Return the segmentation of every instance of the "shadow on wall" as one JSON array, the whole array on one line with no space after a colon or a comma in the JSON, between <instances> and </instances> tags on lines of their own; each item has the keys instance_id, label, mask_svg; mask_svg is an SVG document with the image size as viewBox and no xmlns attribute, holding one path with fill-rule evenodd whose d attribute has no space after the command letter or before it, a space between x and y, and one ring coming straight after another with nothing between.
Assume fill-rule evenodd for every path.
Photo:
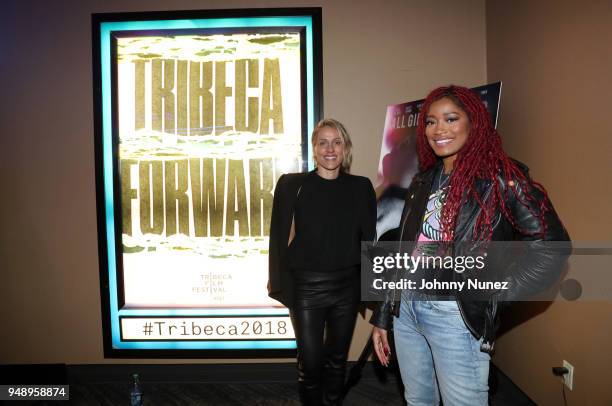
<instances>
[{"instance_id":1,"label":"shadow on wall","mask_svg":"<svg viewBox=\"0 0 612 406\"><path fill-rule=\"evenodd\" d=\"M575 288L568 291L565 287L571 286L570 282L575 282L572 280L564 280L569 272L570 268L569 263L566 263L563 270L555 284L545 291L535 296L532 301L527 301L515 302L507 309L505 309L501 315L501 322L497 334L498 338L502 336L507 332L535 317L547 311L550 306L552 306L553 300L545 300L545 299L560 298L557 300L567 300L571 301L579 298L581 293L574 295Z\"/></svg>"},{"instance_id":2,"label":"shadow on wall","mask_svg":"<svg viewBox=\"0 0 612 406\"><path fill-rule=\"evenodd\" d=\"M509 309L506 309L502 315L500 327L497 336L500 337L514 328L544 312L552 305L553 301L538 301L536 302L521 302L513 304Z\"/></svg>"}]
</instances>

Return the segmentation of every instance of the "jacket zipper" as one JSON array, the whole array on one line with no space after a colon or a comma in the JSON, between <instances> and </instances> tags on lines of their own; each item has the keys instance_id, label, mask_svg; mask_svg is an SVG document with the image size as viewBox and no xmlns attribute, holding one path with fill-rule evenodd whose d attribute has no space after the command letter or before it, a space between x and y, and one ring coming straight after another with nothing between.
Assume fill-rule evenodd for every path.
<instances>
[{"instance_id":1,"label":"jacket zipper","mask_svg":"<svg viewBox=\"0 0 612 406\"><path fill-rule=\"evenodd\" d=\"M458 306L460 313L465 324L468 329L473 335L475 337L481 338L479 336L479 335L471 325L469 321L465 315L464 309L463 308L461 302L458 297L455 300ZM486 191L486 195L484 199L486 199L491 192L490 188ZM486 331L486 319L485 321L485 333ZM454 254L454 244L453 246L453 256ZM484 336L484 331L482 336L483 338Z\"/></svg>"},{"instance_id":2,"label":"jacket zipper","mask_svg":"<svg viewBox=\"0 0 612 406\"><path fill-rule=\"evenodd\" d=\"M407 220L413 209L413 205L411 204L407 212L401 225L401 229L400 236L398 244L398 252L400 252L403 239L403 235L405 227ZM391 314L395 314L396 292L395 288L393 291L393 298L391 304ZM413 239L415 241L418 236L420 229L417 229L417 232ZM413 192L410 197L411 203L414 197L415 192ZM396 270L395 276L397 280L398 269ZM399 316L399 309L396 316ZM423 210L426 210L426 204Z\"/></svg>"},{"instance_id":3,"label":"jacket zipper","mask_svg":"<svg viewBox=\"0 0 612 406\"><path fill-rule=\"evenodd\" d=\"M406 222L409 215L412 211L412 205L411 205L408 210L401 225L401 229L400 236L398 243L398 252L402 251L401 250L402 241L405 225ZM391 313L394 314L396 298L396 289L393 290L393 295L391 305ZM397 280L399 270L396 268L394 281L395 280ZM410 195L410 200L411 202L414 196L414 192Z\"/></svg>"}]
</instances>

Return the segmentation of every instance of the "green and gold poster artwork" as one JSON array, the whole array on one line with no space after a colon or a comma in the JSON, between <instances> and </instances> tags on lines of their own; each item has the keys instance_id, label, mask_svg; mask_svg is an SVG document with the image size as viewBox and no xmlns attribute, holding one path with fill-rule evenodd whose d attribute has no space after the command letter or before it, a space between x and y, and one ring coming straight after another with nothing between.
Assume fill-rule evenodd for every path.
<instances>
[{"instance_id":1,"label":"green and gold poster artwork","mask_svg":"<svg viewBox=\"0 0 612 406\"><path fill-rule=\"evenodd\" d=\"M267 252L273 190L277 178L284 172L300 170L302 163L302 136L299 32L278 34L244 33L200 35L127 37L117 39L118 114L124 294L125 305L129 307L172 306L184 307L273 306L279 304L267 297Z\"/></svg>"}]
</instances>

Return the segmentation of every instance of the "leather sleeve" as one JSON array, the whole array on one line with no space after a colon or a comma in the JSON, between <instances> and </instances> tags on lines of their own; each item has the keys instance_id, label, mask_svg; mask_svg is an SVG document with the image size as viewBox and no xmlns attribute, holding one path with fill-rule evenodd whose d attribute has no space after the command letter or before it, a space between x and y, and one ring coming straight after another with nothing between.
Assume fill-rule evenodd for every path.
<instances>
[{"instance_id":1,"label":"leather sleeve","mask_svg":"<svg viewBox=\"0 0 612 406\"><path fill-rule=\"evenodd\" d=\"M378 327L388 330L392 328L392 316L396 312L398 304L393 297L397 292L386 290L377 291L372 287L370 287L370 296L378 299L372 302L373 304L373 314L370 319L370 323ZM385 257L392 254L386 249L377 244L368 248L367 258L371 260L373 257L378 256ZM398 272L395 269L391 270L387 270L376 277L381 278L385 281L396 281L398 277Z\"/></svg>"},{"instance_id":2,"label":"leather sleeve","mask_svg":"<svg viewBox=\"0 0 612 406\"><path fill-rule=\"evenodd\" d=\"M387 330L392 330L392 313L391 308L394 303L388 300L386 301L376 302L374 310L369 322L371 325Z\"/></svg>"},{"instance_id":3,"label":"leather sleeve","mask_svg":"<svg viewBox=\"0 0 612 406\"><path fill-rule=\"evenodd\" d=\"M524 190L517 186L514 191L509 189L507 203L514 221L517 232L515 239L525 241L527 245L524 254L511 265L507 272L506 280L511 288L499 295L499 299L508 301L525 299L547 289L555 283L564 271L571 249L570 238L550 201L544 212L544 230L537 216L541 214L540 202L544 201L545 197L543 192L529 181L527 185L530 198L525 197Z\"/></svg>"}]
</instances>

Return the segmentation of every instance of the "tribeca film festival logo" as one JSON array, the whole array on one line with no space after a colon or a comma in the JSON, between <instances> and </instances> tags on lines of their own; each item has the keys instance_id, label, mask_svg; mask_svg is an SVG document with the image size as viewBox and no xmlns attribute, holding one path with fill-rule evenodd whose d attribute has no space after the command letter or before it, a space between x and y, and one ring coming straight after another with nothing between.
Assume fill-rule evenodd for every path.
<instances>
[{"instance_id":1,"label":"tribeca film festival logo","mask_svg":"<svg viewBox=\"0 0 612 406\"><path fill-rule=\"evenodd\" d=\"M200 274L200 277L197 286L193 286L192 289L193 293L207 295L216 300L223 300L227 291L227 287L225 286L225 282L232 281L232 275L229 273L221 273L209 272Z\"/></svg>"},{"instance_id":2,"label":"tribeca film festival logo","mask_svg":"<svg viewBox=\"0 0 612 406\"><path fill-rule=\"evenodd\" d=\"M484 269L486 253L480 256L413 256L406 253L395 253L394 255L378 256L372 257L372 272L379 275L385 272L393 270L406 272L412 276L418 271L453 271L459 275L467 271L479 271ZM509 290L508 281L484 281L477 278L466 278L466 280L458 280L448 281L435 278L401 278L397 280L385 280L381 277L373 279L372 286L377 290L448 290L458 291L469 290Z\"/></svg>"}]
</instances>

